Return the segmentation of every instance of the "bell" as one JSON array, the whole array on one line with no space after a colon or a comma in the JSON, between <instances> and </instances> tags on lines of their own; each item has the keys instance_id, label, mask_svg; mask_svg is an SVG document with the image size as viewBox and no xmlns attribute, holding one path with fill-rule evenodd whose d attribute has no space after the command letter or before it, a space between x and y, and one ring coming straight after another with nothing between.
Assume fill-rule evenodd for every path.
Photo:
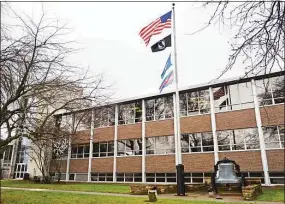
<instances>
[{"instance_id":1,"label":"bell","mask_svg":"<svg viewBox=\"0 0 285 204\"><path fill-rule=\"evenodd\" d=\"M241 179L237 177L237 176L234 170L234 164L232 163L222 163L218 165L218 170L216 175L215 182L221 184L233 184L240 183L241 181Z\"/></svg>"}]
</instances>

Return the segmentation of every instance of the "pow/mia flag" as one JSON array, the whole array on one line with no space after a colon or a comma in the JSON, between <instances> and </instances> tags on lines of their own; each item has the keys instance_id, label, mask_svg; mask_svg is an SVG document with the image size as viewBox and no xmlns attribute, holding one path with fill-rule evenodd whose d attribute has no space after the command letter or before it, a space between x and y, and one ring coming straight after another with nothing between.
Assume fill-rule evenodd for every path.
<instances>
[{"instance_id":1,"label":"pow/mia flag","mask_svg":"<svg viewBox=\"0 0 285 204\"><path fill-rule=\"evenodd\" d=\"M162 51L167 47L171 47L171 34L167 36L153 45L151 47L152 52L157 52Z\"/></svg>"}]
</instances>

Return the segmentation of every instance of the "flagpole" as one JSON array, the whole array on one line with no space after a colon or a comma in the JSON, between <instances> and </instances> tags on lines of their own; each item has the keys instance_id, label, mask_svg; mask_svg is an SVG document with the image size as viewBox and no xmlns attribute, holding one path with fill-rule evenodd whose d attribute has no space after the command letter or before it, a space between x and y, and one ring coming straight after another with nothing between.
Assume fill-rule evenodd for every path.
<instances>
[{"instance_id":1,"label":"flagpole","mask_svg":"<svg viewBox=\"0 0 285 204\"><path fill-rule=\"evenodd\" d=\"M174 63L175 93L175 101L174 105L175 111L175 121L174 126L176 131L175 132L175 138L176 144L175 148L176 168L176 173L177 191L177 195L180 196L185 196L185 187L184 170L184 166L182 163L181 143L180 126L180 105L179 100L178 79L178 73L177 62L176 41L176 37L175 16L175 3L173 3L172 12L172 20L173 24L172 29L172 37L173 53Z\"/></svg>"},{"instance_id":2,"label":"flagpole","mask_svg":"<svg viewBox=\"0 0 285 204\"><path fill-rule=\"evenodd\" d=\"M180 108L179 99L178 80L178 76L177 61L176 42L176 36L175 17L175 11L174 6L175 8L175 3L173 3L172 11L173 15L172 17L173 19L172 33L173 33L172 39L173 45L173 54L174 62L175 88L175 100L176 106L175 110L176 114L176 118L175 123L176 121L176 126L177 148L176 146L177 154L177 160L176 164L182 164L181 145L180 126Z\"/></svg>"}]
</instances>

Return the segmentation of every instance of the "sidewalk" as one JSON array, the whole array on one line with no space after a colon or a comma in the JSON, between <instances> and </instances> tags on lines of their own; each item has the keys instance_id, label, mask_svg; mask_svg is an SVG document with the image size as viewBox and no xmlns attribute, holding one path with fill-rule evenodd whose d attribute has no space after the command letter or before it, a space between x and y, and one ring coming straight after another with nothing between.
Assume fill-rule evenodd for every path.
<instances>
[{"instance_id":1,"label":"sidewalk","mask_svg":"<svg viewBox=\"0 0 285 204\"><path fill-rule=\"evenodd\" d=\"M285 202L278 202L258 201L242 201L244 200L230 198L226 196L221 200L218 200L214 198L204 197L206 196L192 194L187 196L178 196L167 194L160 194L159 193L158 198L173 199L194 200L201 201L212 201L224 203L233 203L231 202L237 203L258 204L282 204ZM136 195L124 194L108 193L94 192L74 191L57 190L45 189L24 188L6 187L1 187L1 189L10 190L34 191L43 192L49 192L70 193L78 194L99 195L111 196L126 197L138 197L145 198L148 196L146 195Z\"/></svg>"}]
</instances>

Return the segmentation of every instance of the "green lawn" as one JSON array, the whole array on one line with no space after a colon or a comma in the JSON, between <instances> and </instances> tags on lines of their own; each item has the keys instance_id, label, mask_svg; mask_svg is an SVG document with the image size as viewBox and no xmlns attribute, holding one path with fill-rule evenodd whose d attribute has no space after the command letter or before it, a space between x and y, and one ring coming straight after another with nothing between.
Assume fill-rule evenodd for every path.
<instances>
[{"instance_id":1,"label":"green lawn","mask_svg":"<svg viewBox=\"0 0 285 204\"><path fill-rule=\"evenodd\" d=\"M263 194L258 197L257 200L260 201L283 201L284 203L284 188L280 188L274 189L263 188Z\"/></svg>"},{"instance_id":2,"label":"green lawn","mask_svg":"<svg viewBox=\"0 0 285 204\"><path fill-rule=\"evenodd\" d=\"M127 194L131 191L130 190L128 185L120 184L113 184L83 183L63 183L43 184L36 184L29 182L21 180L1 180L1 186L8 187L13 187L30 188L49 189L60 190L81 191L95 192L116 193L120 193Z\"/></svg>"},{"instance_id":3,"label":"green lawn","mask_svg":"<svg viewBox=\"0 0 285 204\"><path fill-rule=\"evenodd\" d=\"M129 197L102 196L92 195L75 194L69 193L44 192L39 192L11 190L3 190L1 196L3 204L142 204L151 203L147 201L147 195L145 198ZM166 204L214 204L219 203L214 201L189 201L177 199L160 199L155 203Z\"/></svg>"}]
</instances>

